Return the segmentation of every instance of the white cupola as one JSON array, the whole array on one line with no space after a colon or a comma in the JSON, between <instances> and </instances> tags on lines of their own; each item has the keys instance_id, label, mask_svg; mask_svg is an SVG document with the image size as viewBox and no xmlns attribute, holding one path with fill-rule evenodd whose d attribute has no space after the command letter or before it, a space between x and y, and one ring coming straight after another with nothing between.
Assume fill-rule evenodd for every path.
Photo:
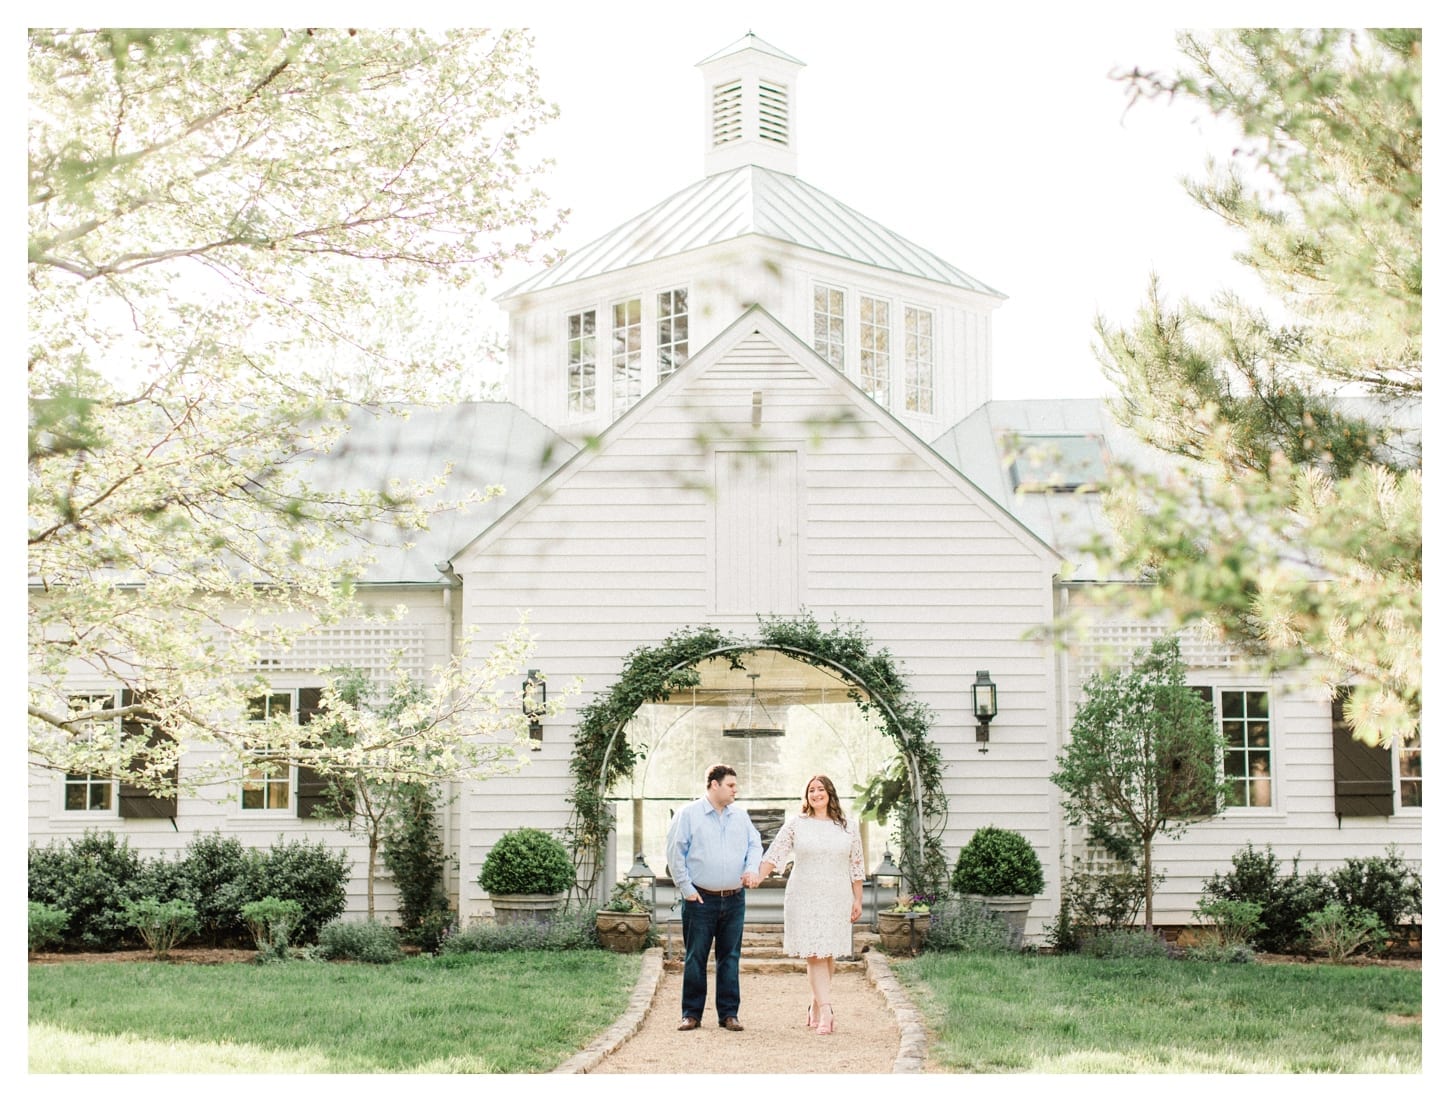
<instances>
[{"instance_id":1,"label":"white cupola","mask_svg":"<svg viewBox=\"0 0 1450 1102\"><path fill-rule=\"evenodd\" d=\"M707 177L750 164L795 176L798 145L795 125L797 75L805 64L748 32L742 39L698 63L704 79L705 135L705 173Z\"/></svg>"}]
</instances>

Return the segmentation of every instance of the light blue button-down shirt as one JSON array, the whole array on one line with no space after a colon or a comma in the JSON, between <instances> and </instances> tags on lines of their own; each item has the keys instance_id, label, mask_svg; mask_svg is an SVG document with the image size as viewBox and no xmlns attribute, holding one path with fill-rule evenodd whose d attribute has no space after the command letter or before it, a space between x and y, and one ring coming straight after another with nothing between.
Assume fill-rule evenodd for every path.
<instances>
[{"instance_id":1,"label":"light blue button-down shirt","mask_svg":"<svg viewBox=\"0 0 1450 1102\"><path fill-rule=\"evenodd\" d=\"M740 888L743 874L757 869L763 853L760 833L745 811L731 804L718 812L706 796L689 804L674 817L667 838L667 859L670 873L682 898L695 894L696 887L718 891Z\"/></svg>"}]
</instances>

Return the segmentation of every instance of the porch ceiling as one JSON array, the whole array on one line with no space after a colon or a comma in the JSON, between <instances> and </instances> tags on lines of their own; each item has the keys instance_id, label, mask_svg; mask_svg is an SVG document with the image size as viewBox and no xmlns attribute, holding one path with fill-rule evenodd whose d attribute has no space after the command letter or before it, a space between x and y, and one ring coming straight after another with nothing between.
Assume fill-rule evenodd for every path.
<instances>
[{"instance_id":1,"label":"porch ceiling","mask_svg":"<svg viewBox=\"0 0 1450 1102\"><path fill-rule=\"evenodd\" d=\"M850 702L850 686L836 673L775 650L762 650L733 656L741 668L732 668L730 656L717 656L696 665L700 675L700 686L671 695L666 703L686 706L733 703L750 696L752 684L749 674L760 674L754 685L757 698L768 706L780 704Z\"/></svg>"}]
</instances>

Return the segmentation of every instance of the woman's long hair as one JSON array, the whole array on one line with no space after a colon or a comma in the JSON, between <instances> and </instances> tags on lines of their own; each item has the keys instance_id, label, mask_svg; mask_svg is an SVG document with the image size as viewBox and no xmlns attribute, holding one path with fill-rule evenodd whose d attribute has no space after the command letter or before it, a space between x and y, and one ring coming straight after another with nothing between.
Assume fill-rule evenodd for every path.
<instances>
[{"instance_id":1,"label":"woman's long hair","mask_svg":"<svg viewBox=\"0 0 1450 1102\"><path fill-rule=\"evenodd\" d=\"M809 801L809 792L811 785L818 781L823 785L828 797L827 816L846 830L846 819L840 805L835 787L830 778L824 775L817 775L808 779L803 796L801 812L808 815L812 812Z\"/></svg>"}]
</instances>

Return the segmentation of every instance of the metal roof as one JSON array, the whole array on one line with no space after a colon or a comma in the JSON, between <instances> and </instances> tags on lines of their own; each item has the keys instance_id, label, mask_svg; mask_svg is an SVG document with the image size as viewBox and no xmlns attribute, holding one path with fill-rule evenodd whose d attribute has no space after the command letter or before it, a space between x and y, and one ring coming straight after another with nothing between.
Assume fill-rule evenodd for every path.
<instances>
[{"instance_id":1,"label":"metal roof","mask_svg":"<svg viewBox=\"0 0 1450 1102\"><path fill-rule=\"evenodd\" d=\"M763 40L749 31L742 38L697 63L697 68L747 49L754 49L766 54L782 59L803 67L805 63Z\"/></svg>"},{"instance_id":2,"label":"metal roof","mask_svg":"<svg viewBox=\"0 0 1450 1102\"><path fill-rule=\"evenodd\" d=\"M749 235L759 235L881 269L997 297L1005 296L935 255L794 176L751 165L714 175L686 188L498 296L499 302Z\"/></svg>"},{"instance_id":3,"label":"metal roof","mask_svg":"<svg viewBox=\"0 0 1450 1102\"><path fill-rule=\"evenodd\" d=\"M360 580L370 583L437 583L442 579L435 564L444 562L528 493L578 449L510 402L473 401L440 408L412 407L404 415L358 412L349 417L349 431L332 452L316 457L305 477L319 488L382 489L392 480L427 482L452 469L440 498L446 500L494 485L502 485L503 495L464 510L447 510L433 517L428 530L404 533L380 524L368 533L376 559Z\"/></svg>"}]
</instances>

